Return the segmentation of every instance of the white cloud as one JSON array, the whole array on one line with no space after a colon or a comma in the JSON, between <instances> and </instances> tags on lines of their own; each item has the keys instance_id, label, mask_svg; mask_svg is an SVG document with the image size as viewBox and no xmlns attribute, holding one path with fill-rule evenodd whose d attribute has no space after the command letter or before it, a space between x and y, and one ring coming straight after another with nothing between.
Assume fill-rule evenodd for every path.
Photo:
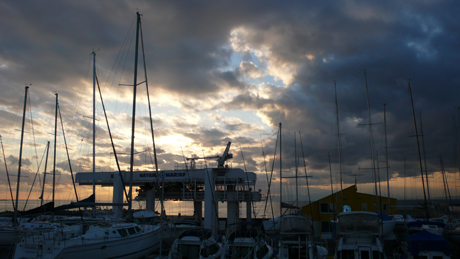
<instances>
[{"instance_id":1,"label":"white cloud","mask_svg":"<svg viewBox=\"0 0 460 259\"><path fill-rule=\"evenodd\" d=\"M263 74L260 70L258 66L257 66L252 62L248 62L244 61L239 64L240 68L243 72L246 75L252 78L259 78L263 76Z\"/></svg>"}]
</instances>

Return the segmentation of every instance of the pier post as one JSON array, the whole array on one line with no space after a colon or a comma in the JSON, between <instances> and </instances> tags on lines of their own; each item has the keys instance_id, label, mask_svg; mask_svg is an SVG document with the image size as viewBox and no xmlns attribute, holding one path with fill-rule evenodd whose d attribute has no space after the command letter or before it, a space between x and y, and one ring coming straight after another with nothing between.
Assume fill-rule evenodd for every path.
<instances>
[{"instance_id":1,"label":"pier post","mask_svg":"<svg viewBox=\"0 0 460 259\"><path fill-rule=\"evenodd\" d=\"M153 187L147 191L146 194L146 209L151 211L154 212L155 212L155 187Z\"/></svg>"},{"instance_id":2,"label":"pier post","mask_svg":"<svg viewBox=\"0 0 460 259\"><path fill-rule=\"evenodd\" d=\"M202 209L203 207L201 199L200 201L194 201L194 212L195 220L201 227L202 221L202 217L203 219L202 213Z\"/></svg>"},{"instance_id":3,"label":"pier post","mask_svg":"<svg viewBox=\"0 0 460 259\"><path fill-rule=\"evenodd\" d=\"M251 201L247 201L246 204L246 217L248 222L251 222L252 220L252 208L251 204L252 205ZM249 226L248 224L248 229L251 228L250 224Z\"/></svg>"},{"instance_id":4,"label":"pier post","mask_svg":"<svg viewBox=\"0 0 460 259\"><path fill-rule=\"evenodd\" d=\"M217 216L218 204L216 200L215 185L215 173L213 169L204 169L205 187L205 217L204 228L212 230L214 236L218 234L218 221Z\"/></svg>"},{"instance_id":5,"label":"pier post","mask_svg":"<svg viewBox=\"0 0 460 259\"><path fill-rule=\"evenodd\" d=\"M117 203L119 204L123 203L123 187L119 174L121 173L119 172L115 172L113 178L113 203ZM112 209L114 215L121 218L123 215L123 207L121 206L113 206Z\"/></svg>"},{"instance_id":6,"label":"pier post","mask_svg":"<svg viewBox=\"0 0 460 259\"><path fill-rule=\"evenodd\" d=\"M236 198L236 193L234 192L229 192L227 198L228 196L227 209L227 228L232 232L236 231L237 229L237 225L236 227L235 223L239 222L239 203L237 199Z\"/></svg>"}]
</instances>

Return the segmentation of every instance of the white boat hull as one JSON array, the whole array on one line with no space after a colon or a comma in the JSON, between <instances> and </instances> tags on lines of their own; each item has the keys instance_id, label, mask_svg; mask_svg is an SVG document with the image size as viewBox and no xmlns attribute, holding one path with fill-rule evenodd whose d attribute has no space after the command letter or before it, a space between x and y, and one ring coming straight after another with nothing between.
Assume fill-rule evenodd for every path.
<instances>
[{"instance_id":1,"label":"white boat hull","mask_svg":"<svg viewBox=\"0 0 460 259\"><path fill-rule=\"evenodd\" d=\"M98 258L102 259L114 258L133 259L142 257L151 253L158 249L160 245L161 228L159 226L156 230L140 234L135 236L106 241L102 237L100 242L89 242L79 237L61 241L45 240L41 243L34 242L33 244L29 244L22 242L16 247L15 258L38 258L49 259L53 258L60 259L79 259Z\"/></svg>"}]
</instances>

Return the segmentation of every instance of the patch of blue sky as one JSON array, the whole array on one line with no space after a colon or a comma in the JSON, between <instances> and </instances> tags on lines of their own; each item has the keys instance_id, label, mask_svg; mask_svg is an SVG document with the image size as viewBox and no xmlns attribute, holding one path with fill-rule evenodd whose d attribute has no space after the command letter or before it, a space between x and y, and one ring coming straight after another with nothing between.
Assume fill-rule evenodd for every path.
<instances>
[{"instance_id":1,"label":"patch of blue sky","mask_svg":"<svg viewBox=\"0 0 460 259\"><path fill-rule=\"evenodd\" d=\"M283 81L281 80L276 80L276 78L274 76L270 75L265 75L261 80L265 83L275 85L273 86L280 87L284 87L285 85Z\"/></svg>"}]
</instances>

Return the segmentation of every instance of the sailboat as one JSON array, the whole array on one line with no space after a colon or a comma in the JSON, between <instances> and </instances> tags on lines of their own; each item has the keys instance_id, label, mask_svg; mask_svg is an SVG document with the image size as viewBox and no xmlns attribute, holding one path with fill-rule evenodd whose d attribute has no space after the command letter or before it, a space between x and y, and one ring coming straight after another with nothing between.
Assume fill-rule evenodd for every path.
<instances>
[{"instance_id":1,"label":"sailboat","mask_svg":"<svg viewBox=\"0 0 460 259\"><path fill-rule=\"evenodd\" d=\"M23 115L22 123L20 147L16 194L16 199L14 204L14 213L12 219L10 217L10 222L12 225L0 227L0 247L5 247L9 248L17 244L23 238L30 235L40 234L46 232L53 232L58 229L70 233L76 234L81 233L80 228L71 227L56 223L52 223L45 221L41 221L37 219L27 218L19 218L20 215L36 215L46 211L48 212L53 210L54 202L48 203L36 208L20 213L18 209L19 189L20 183L23 140L24 134L24 128L26 113L26 106L29 86L25 86L25 93Z\"/></svg>"},{"instance_id":2,"label":"sailboat","mask_svg":"<svg viewBox=\"0 0 460 259\"><path fill-rule=\"evenodd\" d=\"M68 238L54 235L44 235L34 236L22 239L21 243L17 245L15 253L15 258L120 258L138 258L147 255L160 248L161 241L162 225L141 225L134 223L116 223L107 223L90 225L84 234ZM138 47L139 45L139 33L141 21L139 12L137 12L136 47L135 55L134 82L133 126L131 144L131 175L132 177L133 160L134 138L135 102L137 80ZM131 215L132 191L132 179L130 179L129 198L129 212Z\"/></svg>"},{"instance_id":3,"label":"sailboat","mask_svg":"<svg viewBox=\"0 0 460 259\"><path fill-rule=\"evenodd\" d=\"M301 215L286 215L281 218L279 248L278 259L296 258L300 258L323 259L327 258L328 252L326 248L318 245L314 242L314 237L312 234L312 227L308 217Z\"/></svg>"},{"instance_id":4,"label":"sailboat","mask_svg":"<svg viewBox=\"0 0 460 259\"><path fill-rule=\"evenodd\" d=\"M424 205L426 216L426 220L422 221L413 221L406 224L410 235L406 237L406 239L401 248L401 258L407 258L414 259L418 258L437 259L450 259L450 251L448 241L443 238L440 234L444 231L445 223L441 222L429 221L430 215L431 217L429 202L428 204L425 188L425 183L422 165L422 161L421 157L416 120L410 81L408 83L409 94L411 98L411 102L418 152L424 198ZM428 189L428 179L427 181L427 191Z\"/></svg>"},{"instance_id":5,"label":"sailboat","mask_svg":"<svg viewBox=\"0 0 460 259\"><path fill-rule=\"evenodd\" d=\"M338 218L339 238L335 254L335 259L356 258L382 259L387 258L384 253L383 246L380 240L380 226L378 213L373 212L357 211L344 212L338 214Z\"/></svg>"},{"instance_id":6,"label":"sailboat","mask_svg":"<svg viewBox=\"0 0 460 259\"><path fill-rule=\"evenodd\" d=\"M145 225L140 225L133 223L113 223L115 224L97 225L90 225L85 234L68 238L65 236L60 236L60 232L47 235L32 236L23 239L18 245L15 252L14 258L73 258L77 259L86 258L139 258L149 254L158 249L160 244L159 240L161 227L157 226Z\"/></svg>"},{"instance_id":7,"label":"sailboat","mask_svg":"<svg viewBox=\"0 0 460 259\"><path fill-rule=\"evenodd\" d=\"M175 240L172 246L169 254L167 259L180 259L184 258L193 259L202 259L206 258L213 259L219 258L223 255L224 251L222 244L217 242L214 238L211 230L202 228L196 228L184 232Z\"/></svg>"},{"instance_id":8,"label":"sailboat","mask_svg":"<svg viewBox=\"0 0 460 259\"><path fill-rule=\"evenodd\" d=\"M221 259L230 258L228 259L235 258L262 259L270 259L272 256L274 251L271 243L271 239L265 237L256 229L242 229L234 232L230 234L224 246L224 252Z\"/></svg>"}]
</instances>

